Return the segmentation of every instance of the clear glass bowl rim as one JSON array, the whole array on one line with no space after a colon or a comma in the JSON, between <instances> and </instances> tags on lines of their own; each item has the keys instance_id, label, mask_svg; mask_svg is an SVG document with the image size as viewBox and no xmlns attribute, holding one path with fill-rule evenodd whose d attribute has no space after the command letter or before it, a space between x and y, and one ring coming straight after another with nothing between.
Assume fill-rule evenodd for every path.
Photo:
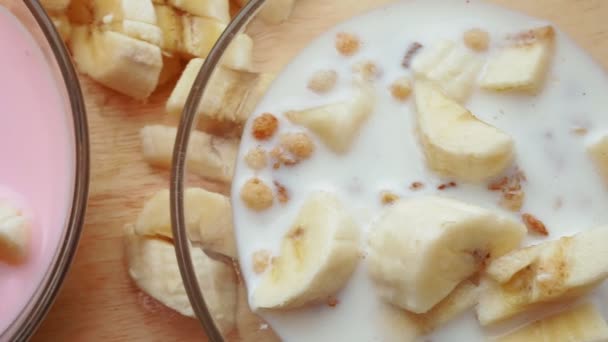
<instances>
[{"instance_id":1,"label":"clear glass bowl rim","mask_svg":"<svg viewBox=\"0 0 608 342\"><path fill-rule=\"evenodd\" d=\"M89 188L89 143L88 124L85 105L79 81L68 52L62 40L55 27L38 0L22 0L39 26L48 43L63 80L68 96L73 122L73 128L75 144L74 187L69 216L64 227L64 237L57 249L50 266L31 299L16 319L0 336L0 341L25 341L31 337L45 317L52 305L66 276L74 257L83 228Z\"/></svg>"},{"instance_id":2,"label":"clear glass bowl rim","mask_svg":"<svg viewBox=\"0 0 608 342\"><path fill-rule=\"evenodd\" d=\"M175 142L172 165L170 189L171 220L176 254L180 271L190 303L196 316L204 328L210 342L223 342L224 338L215 324L210 313L199 286L195 270L190 257L190 242L186 233L185 212L183 200L186 165L186 158L190 134L194 127L197 110L209 80L225 51L229 46L235 36L242 31L248 23L256 14L266 0L250 0L233 19L216 43L203 64L193 85L181 117Z\"/></svg>"}]
</instances>

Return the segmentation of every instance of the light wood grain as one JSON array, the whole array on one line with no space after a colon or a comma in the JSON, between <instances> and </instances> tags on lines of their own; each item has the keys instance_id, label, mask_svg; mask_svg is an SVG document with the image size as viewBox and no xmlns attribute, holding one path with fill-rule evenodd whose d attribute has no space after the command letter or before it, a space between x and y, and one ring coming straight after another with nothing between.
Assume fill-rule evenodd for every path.
<instances>
[{"instance_id":1,"label":"light wood grain","mask_svg":"<svg viewBox=\"0 0 608 342\"><path fill-rule=\"evenodd\" d=\"M177 341L204 340L204 333L197 321L180 316L150 299L135 288L128 277L123 259L122 228L124 224L133 222L145 199L158 189L168 186L168 172L150 169L142 160L139 143L139 131L144 124L165 122L164 102L169 91L168 87L157 92L148 103L142 104L131 100L98 86L86 78L81 78L90 120L92 164L91 169L91 189L86 224L76 259L56 303L35 337L34 341ZM334 22L388 0L327 1L323 0L300 0L291 21L276 29L257 24L250 28L256 40L256 63L265 71L277 71L305 45ZM499 4L553 21L606 67L608 63L608 32L606 22L608 14L608 0L494 0Z\"/></svg>"}]
</instances>

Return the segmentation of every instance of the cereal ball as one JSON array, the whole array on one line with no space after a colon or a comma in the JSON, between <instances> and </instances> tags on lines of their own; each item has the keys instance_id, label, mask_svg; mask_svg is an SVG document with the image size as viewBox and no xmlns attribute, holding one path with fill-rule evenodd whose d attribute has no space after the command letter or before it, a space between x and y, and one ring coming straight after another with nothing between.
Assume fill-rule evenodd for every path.
<instances>
[{"instance_id":1,"label":"cereal ball","mask_svg":"<svg viewBox=\"0 0 608 342\"><path fill-rule=\"evenodd\" d=\"M342 32L337 34L336 39L336 48L339 53L345 56L351 56L358 52L360 48L360 41L358 37L353 34L347 33Z\"/></svg>"},{"instance_id":2,"label":"cereal ball","mask_svg":"<svg viewBox=\"0 0 608 342\"><path fill-rule=\"evenodd\" d=\"M490 39L489 33L483 30L476 28L468 30L464 34L464 42L466 46L473 50L478 52L482 52L487 50L489 45Z\"/></svg>"},{"instance_id":3,"label":"cereal ball","mask_svg":"<svg viewBox=\"0 0 608 342\"><path fill-rule=\"evenodd\" d=\"M251 169L256 170L260 170L266 167L268 160L266 151L262 147L258 146L258 147L252 149L248 151L247 155L245 156L245 160L247 164Z\"/></svg>"},{"instance_id":4,"label":"cereal ball","mask_svg":"<svg viewBox=\"0 0 608 342\"><path fill-rule=\"evenodd\" d=\"M411 94L412 90L412 87L410 79L406 77L401 77L392 83L390 90L392 95L396 100L403 101L407 100Z\"/></svg>"},{"instance_id":5,"label":"cereal ball","mask_svg":"<svg viewBox=\"0 0 608 342\"><path fill-rule=\"evenodd\" d=\"M304 133L286 133L281 136L280 141L282 147L293 155L298 161L307 159L311 156L314 151L314 143L308 135Z\"/></svg>"},{"instance_id":6,"label":"cereal ball","mask_svg":"<svg viewBox=\"0 0 608 342\"><path fill-rule=\"evenodd\" d=\"M338 75L336 71L332 70L320 70L313 74L311 78L308 83L308 88L314 92L319 94L326 93L333 89L337 83Z\"/></svg>"},{"instance_id":7,"label":"cereal ball","mask_svg":"<svg viewBox=\"0 0 608 342\"><path fill-rule=\"evenodd\" d=\"M274 135L278 128L279 123L276 117L270 113L263 113L263 114L255 118L253 124L253 134L256 139L261 140L266 140L270 139Z\"/></svg>"},{"instance_id":8,"label":"cereal ball","mask_svg":"<svg viewBox=\"0 0 608 342\"><path fill-rule=\"evenodd\" d=\"M274 199L273 191L268 185L264 184L261 180L257 178L253 178L246 182L241 191L241 198L248 208L257 211L261 211L265 210L269 208L273 205Z\"/></svg>"}]
</instances>

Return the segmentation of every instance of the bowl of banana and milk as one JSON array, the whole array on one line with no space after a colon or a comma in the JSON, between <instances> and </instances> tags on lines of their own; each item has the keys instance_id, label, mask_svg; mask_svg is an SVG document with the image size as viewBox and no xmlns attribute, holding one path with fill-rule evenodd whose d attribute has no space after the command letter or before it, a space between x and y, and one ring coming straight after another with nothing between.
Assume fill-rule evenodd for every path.
<instances>
[{"instance_id":1,"label":"bowl of banana and milk","mask_svg":"<svg viewBox=\"0 0 608 342\"><path fill-rule=\"evenodd\" d=\"M84 106L77 79L60 37L38 1L20 1L2 0L0 4L0 44L2 48L0 72L3 76L0 81L0 156L3 161L0 167L0 303L0 341L25 341L38 326L51 304L67 271L76 248L82 225L86 201L88 178L88 141Z\"/></svg>"},{"instance_id":2,"label":"bowl of banana and milk","mask_svg":"<svg viewBox=\"0 0 608 342\"><path fill-rule=\"evenodd\" d=\"M195 125L214 122L208 112L222 73L222 59L230 49L230 42L251 18L246 31L253 35L265 25L256 22L275 1L249 1L205 61L201 61L190 81L195 87L185 109L177 136L171 203L180 267L194 311L213 340L363 341L608 341L607 308L602 303L608 293L604 280L608 277L608 223L606 183L608 175L608 119L604 114L608 81L603 69L553 23L511 11L483 1L334 1L296 1L291 18L276 28L276 33L258 38L275 50L260 52L259 63L273 58L276 75L244 124L231 179L229 209L235 244L232 249L200 239L203 249L186 245L196 194L183 175L196 166L195 158L186 157L199 146ZM200 251L216 261L226 257L238 263L236 280L200 263ZM223 286L208 286L208 278L216 279ZM200 229L198 238L210 230Z\"/></svg>"}]
</instances>

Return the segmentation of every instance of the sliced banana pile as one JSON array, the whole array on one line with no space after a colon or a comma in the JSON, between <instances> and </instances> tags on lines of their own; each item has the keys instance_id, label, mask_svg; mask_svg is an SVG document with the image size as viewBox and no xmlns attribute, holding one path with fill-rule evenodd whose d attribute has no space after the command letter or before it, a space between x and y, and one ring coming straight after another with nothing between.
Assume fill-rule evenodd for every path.
<instances>
[{"instance_id":1,"label":"sliced banana pile","mask_svg":"<svg viewBox=\"0 0 608 342\"><path fill-rule=\"evenodd\" d=\"M146 99L160 86L172 80L181 73L185 64L193 58L205 58L230 21L230 2L226 0L166 0L46 0L42 3L49 13L58 30L69 47L79 71L105 86L135 99ZM228 69L233 82L238 82L250 75L256 75L253 71L253 40L246 34L238 34L220 62ZM271 23L279 23L287 19L294 5L295 0L277 0L268 2L262 10L261 18ZM224 76L218 76L213 83L224 91L231 90L223 85ZM191 68L186 78L197 74L199 68ZM189 89L176 89L177 93L188 93ZM242 6L247 1L240 1L238 5ZM235 100L228 100L226 104L234 103ZM222 103L220 98L216 103Z\"/></svg>"}]
</instances>

